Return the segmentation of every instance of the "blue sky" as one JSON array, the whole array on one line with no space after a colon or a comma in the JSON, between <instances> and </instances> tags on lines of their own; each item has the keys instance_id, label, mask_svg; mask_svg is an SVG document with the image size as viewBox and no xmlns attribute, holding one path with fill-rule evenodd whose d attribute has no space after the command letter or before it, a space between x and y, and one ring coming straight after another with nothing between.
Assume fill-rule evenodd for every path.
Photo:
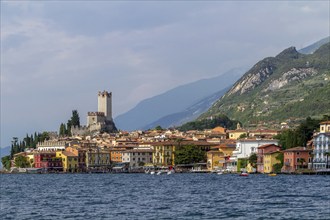
<instances>
[{"instance_id":1,"label":"blue sky","mask_svg":"<svg viewBox=\"0 0 330 220\"><path fill-rule=\"evenodd\" d=\"M282 1L278 2L244 1L136 1L1 1L1 147L8 146L13 136L23 137L27 133L58 130L60 123L67 121L73 109L77 109L80 114L81 120L85 124L87 111L97 111L97 91L106 89L113 92L113 108L114 116L121 114L135 106L139 101L161 93L180 85L204 78L215 76L237 67L250 66L262 58L275 55L289 46L295 46L299 49L329 35L329 6L329 1Z\"/></svg>"}]
</instances>

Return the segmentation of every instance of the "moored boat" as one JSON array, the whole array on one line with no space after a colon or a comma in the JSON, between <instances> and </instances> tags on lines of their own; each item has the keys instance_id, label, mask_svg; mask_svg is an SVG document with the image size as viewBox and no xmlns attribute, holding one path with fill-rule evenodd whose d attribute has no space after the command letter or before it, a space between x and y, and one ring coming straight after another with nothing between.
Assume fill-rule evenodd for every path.
<instances>
[{"instance_id":1,"label":"moored boat","mask_svg":"<svg viewBox=\"0 0 330 220\"><path fill-rule=\"evenodd\" d=\"M249 174L245 172L243 172L238 175L240 176L248 176Z\"/></svg>"}]
</instances>

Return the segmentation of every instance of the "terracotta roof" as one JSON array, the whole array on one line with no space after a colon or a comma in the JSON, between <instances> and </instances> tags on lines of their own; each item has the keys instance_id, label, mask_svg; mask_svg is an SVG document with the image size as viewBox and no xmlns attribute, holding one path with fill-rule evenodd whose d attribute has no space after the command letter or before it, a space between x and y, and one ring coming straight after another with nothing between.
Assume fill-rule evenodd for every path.
<instances>
[{"instance_id":1,"label":"terracotta roof","mask_svg":"<svg viewBox=\"0 0 330 220\"><path fill-rule=\"evenodd\" d=\"M149 152L149 153L154 151L151 149L132 149L134 150L128 150L123 152L126 153L138 153Z\"/></svg>"},{"instance_id":2,"label":"terracotta roof","mask_svg":"<svg viewBox=\"0 0 330 220\"><path fill-rule=\"evenodd\" d=\"M255 139L241 139L237 141L240 142L246 142L261 141L279 141L276 139L259 139L253 138Z\"/></svg>"},{"instance_id":3,"label":"terracotta roof","mask_svg":"<svg viewBox=\"0 0 330 220\"><path fill-rule=\"evenodd\" d=\"M319 124L330 124L330 121L324 121Z\"/></svg>"},{"instance_id":4,"label":"terracotta roof","mask_svg":"<svg viewBox=\"0 0 330 220\"><path fill-rule=\"evenodd\" d=\"M280 131L276 130L269 130L260 129L256 130L252 130L248 132L250 133L277 133Z\"/></svg>"},{"instance_id":5,"label":"terracotta roof","mask_svg":"<svg viewBox=\"0 0 330 220\"><path fill-rule=\"evenodd\" d=\"M259 149L266 148L271 146L275 146L279 148L281 148L277 145L273 144L266 144L258 147Z\"/></svg>"},{"instance_id":6,"label":"terracotta roof","mask_svg":"<svg viewBox=\"0 0 330 220\"><path fill-rule=\"evenodd\" d=\"M269 154L280 153L279 149L278 151L272 151L265 153L264 154L264 155Z\"/></svg>"},{"instance_id":7,"label":"terracotta roof","mask_svg":"<svg viewBox=\"0 0 330 220\"><path fill-rule=\"evenodd\" d=\"M311 149L309 149L305 147L294 147L296 148L292 148L281 151L284 152L292 152L307 151L314 151Z\"/></svg>"},{"instance_id":8,"label":"terracotta roof","mask_svg":"<svg viewBox=\"0 0 330 220\"><path fill-rule=\"evenodd\" d=\"M63 151L62 154L69 157L77 157L77 155L71 152L65 151Z\"/></svg>"}]
</instances>

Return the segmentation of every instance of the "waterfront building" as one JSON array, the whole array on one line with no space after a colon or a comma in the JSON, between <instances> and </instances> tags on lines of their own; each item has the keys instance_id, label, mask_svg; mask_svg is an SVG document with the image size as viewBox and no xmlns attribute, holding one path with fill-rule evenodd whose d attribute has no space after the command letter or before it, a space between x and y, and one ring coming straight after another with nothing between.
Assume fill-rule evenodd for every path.
<instances>
[{"instance_id":1,"label":"waterfront building","mask_svg":"<svg viewBox=\"0 0 330 220\"><path fill-rule=\"evenodd\" d=\"M150 149L146 149L146 148L144 149L135 149L124 151L122 153L122 160L124 163L128 163L130 168L132 169L143 166L143 165L152 163L152 158L153 150L149 148Z\"/></svg>"},{"instance_id":2,"label":"waterfront building","mask_svg":"<svg viewBox=\"0 0 330 220\"><path fill-rule=\"evenodd\" d=\"M61 158L62 162L63 170L65 172L77 172L78 170L78 156L71 152L67 151L57 151L56 153L56 157L59 158Z\"/></svg>"},{"instance_id":3,"label":"waterfront building","mask_svg":"<svg viewBox=\"0 0 330 220\"><path fill-rule=\"evenodd\" d=\"M276 151L280 151L280 146L273 144L267 144L265 145L259 146L257 150L257 172L264 173L264 155L268 153Z\"/></svg>"},{"instance_id":4,"label":"waterfront building","mask_svg":"<svg viewBox=\"0 0 330 220\"><path fill-rule=\"evenodd\" d=\"M261 139L258 138L254 139L241 139L236 141L236 148L233 152L232 156L230 158L229 163L227 168L234 172L236 172L239 167L237 165L238 159L246 159L252 155L250 154L256 154L257 152L258 147L259 147L263 145L272 144L276 145L278 144L278 140L274 139Z\"/></svg>"},{"instance_id":5,"label":"waterfront building","mask_svg":"<svg viewBox=\"0 0 330 220\"><path fill-rule=\"evenodd\" d=\"M236 163L236 161L230 161L230 155L231 157L233 152L236 148L236 142L237 141L228 139L226 140L221 140L220 144L218 146L214 146L210 148L214 150L216 149L221 152L222 152L222 155L219 155L218 167L221 169L227 169L228 167L231 168L231 167L237 165L232 163Z\"/></svg>"},{"instance_id":6,"label":"waterfront building","mask_svg":"<svg viewBox=\"0 0 330 220\"><path fill-rule=\"evenodd\" d=\"M78 165L77 172L82 172L86 171L86 153L87 149L80 146L74 145L76 146L70 146L66 148L66 151L73 153L76 157L77 155Z\"/></svg>"},{"instance_id":7,"label":"waterfront building","mask_svg":"<svg viewBox=\"0 0 330 220\"><path fill-rule=\"evenodd\" d=\"M320 123L320 132L315 134L314 135L314 141L313 162L313 168L316 169L321 169L330 168L329 164L330 164L329 160L330 158L330 121L325 121Z\"/></svg>"},{"instance_id":8,"label":"waterfront building","mask_svg":"<svg viewBox=\"0 0 330 220\"><path fill-rule=\"evenodd\" d=\"M273 173L274 171L274 165L276 164L280 164L281 162L281 161L277 159L277 156L282 153L280 152L276 150L277 151L271 151L264 153L263 158L263 167L262 172L265 173Z\"/></svg>"},{"instance_id":9,"label":"waterfront building","mask_svg":"<svg viewBox=\"0 0 330 220\"><path fill-rule=\"evenodd\" d=\"M207 152L207 168L209 171L214 170L218 170L223 168L223 164L225 163L224 157L224 153L218 150L211 150Z\"/></svg>"},{"instance_id":10,"label":"waterfront building","mask_svg":"<svg viewBox=\"0 0 330 220\"><path fill-rule=\"evenodd\" d=\"M86 166L87 170L93 169L102 170L107 170L110 168L111 164L110 155L110 151L105 149L101 149L100 147L95 147L97 148L91 148L86 151Z\"/></svg>"},{"instance_id":11,"label":"waterfront building","mask_svg":"<svg viewBox=\"0 0 330 220\"><path fill-rule=\"evenodd\" d=\"M48 151L42 150L44 151L38 151L34 153L34 167L37 168L41 168L45 170L46 171L61 171L63 170L62 161L61 157L56 157L56 152L54 151Z\"/></svg>"},{"instance_id":12,"label":"waterfront building","mask_svg":"<svg viewBox=\"0 0 330 220\"><path fill-rule=\"evenodd\" d=\"M297 147L288 149L282 151L284 155L284 164L281 170L283 172L291 173L292 172L296 172L298 169L307 168L308 163L312 162L311 161L311 157L312 149L309 149L305 147Z\"/></svg>"},{"instance_id":13,"label":"waterfront building","mask_svg":"<svg viewBox=\"0 0 330 220\"><path fill-rule=\"evenodd\" d=\"M125 152L127 149L128 148L121 147L115 147L110 149L110 155L111 163L119 163L123 162L122 156L124 151Z\"/></svg>"},{"instance_id":14,"label":"waterfront building","mask_svg":"<svg viewBox=\"0 0 330 220\"><path fill-rule=\"evenodd\" d=\"M160 166L169 166L174 165L174 156L175 146L173 142L156 142L151 144L153 147L153 164Z\"/></svg>"}]
</instances>

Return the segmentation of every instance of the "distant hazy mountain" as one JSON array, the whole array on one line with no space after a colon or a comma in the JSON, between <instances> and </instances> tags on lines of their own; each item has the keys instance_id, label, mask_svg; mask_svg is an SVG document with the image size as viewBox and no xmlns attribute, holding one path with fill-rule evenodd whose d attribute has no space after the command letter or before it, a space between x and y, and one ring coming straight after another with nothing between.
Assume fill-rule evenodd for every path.
<instances>
[{"instance_id":1,"label":"distant hazy mountain","mask_svg":"<svg viewBox=\"0 0 330 220\"><path fill-rule=\"evenodd\" d=\"M325 38L324 38L314 43L313 44L299 50L298 52L304 54L311 54L313 53L319 48L323 45L330 42L330 36Z\"/></svg>"},{"instance_id":2,"label":"distant hazy mountain","mask_svg":"<svg viewBox=\"0 0 330 220\"><path fill-rule=\"evenodd\" d=\"M211 107L211 105L228 91L230 87L226 88L213 94L203 99L184 110L184 111L168 115L163 117L148 125L144 127L143 126L143 130L148 130L146 129L154 128L159 125L164 128L174 127L175 126L179 126L189 121L191 121L195 119Z\"/></svg>"},{"instance_id":3,"label":"distant hazy mountain","mask_svg":"<svg viewBox=\"0 0 330 220\"><path fill-rule=\"evenodd\" d=\"M272 121L279 122L282 120L293 118L305 118L309 116L316 116L320 117L325 114L329 114L330 98L330 42L323 45L311 54L304 54L297 52L295 48L291 47L283 51L275 57L269 57L262 60L257 63L236 82L233 86L222 98L215 102L211 108L198 119L202 119L221 114L225 114L230 118L249 124L264 121Z\"/></svg>"},{"instance_id":4,"label":"distant hazy mountain","mask_svg":"<svg viewBox=\"0 0 330 220\"><path fill-rule=\"evenodd\" d=\"M141 129L150 124L166 116L185 111L190 107L201 100L226 88L231 85L240 78L245 71L242 69L234 69L219 76L207 79L203 79L195 82L180 86L170 90L164 93L142 101L135 107L127 112L115 118L115 122L118 129L125 130L132 130Z\"/></svg>"}]
</instances>

